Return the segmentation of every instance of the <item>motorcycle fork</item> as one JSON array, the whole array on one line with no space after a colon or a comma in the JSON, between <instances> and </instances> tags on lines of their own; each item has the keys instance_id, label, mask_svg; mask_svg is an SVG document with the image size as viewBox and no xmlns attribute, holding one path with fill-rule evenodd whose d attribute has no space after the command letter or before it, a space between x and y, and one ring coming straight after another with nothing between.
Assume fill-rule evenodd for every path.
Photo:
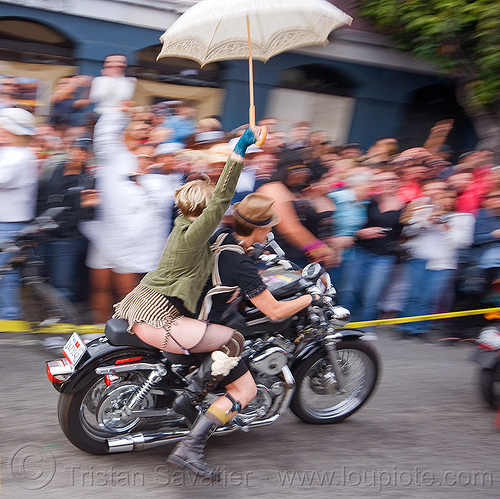
<instances>
[{"instance_id":1,"label":"motorcycle fork","mask_svg":"<svg viewBox=\"0 0 500 499\"><path fill-rule=\"evenodd\" d=\"M341 394L346 393L345 384L345 379L343 374L338 363L338 354L336 346L342 340L342 336L339 332L325 336L323 340L323 346L326 352L336 379L338 390Z\"/></svg>"}]
</instances>

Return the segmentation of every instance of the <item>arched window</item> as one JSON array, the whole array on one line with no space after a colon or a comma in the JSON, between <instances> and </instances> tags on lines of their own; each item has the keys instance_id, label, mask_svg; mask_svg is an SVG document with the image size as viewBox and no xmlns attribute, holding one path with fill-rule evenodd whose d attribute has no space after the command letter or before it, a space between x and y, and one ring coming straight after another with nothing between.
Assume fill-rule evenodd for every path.
<instances>
[{"instance_id":1,"label":"arched window","mask_svg":"<svg viewBox=\"0 0 500 499\"><path fill-rule=\"evenodd\" d=\"M477 139L472 132L472 126L455 97L455 86L451 83L442 83L423 87L409 93L408 102L399 140L401 149L413 147L422 145L427 137L431 128L440 120L449 119L454 119L454 126L447 140L447 144L452 146L457 152L473 148Z\"/></svg>"},{"instance_id":2,"label":"arched window","mask_svg":"<svg viewBox=\"0 0 500 499\"><path fill-rule=\"evenodd\" d=\"M224 91L220 88L224 69L224 63L214 63L208 64L202 68L194 61L178 58L163 58L156 62L156 58L161 49L160 44L143 48L136 52L136 64L129 67L131 74L137 78L137 83L135 99L138 104L148 105L166 101L187 99L194 102L198 112L197 118L220 114L223 102Z\"/></svg>"},{"instance_id":3,"label":"arched window","mask_svg":"<svg viewBox=\"0 0 500 499\"><path fill-rule=\"evenodd\" d=\"M351 97L356 86L348 77L333 68L323 64L309 64L290 68L283 72L280 84L281 87L325 94L342 96Z\"/></svg>"},{"instance_id":4,"label":"arched window","mask_svg":"<svg viewBox=\"0 0 500 499\"><path fill-rule=\"evenodd\" d=\"M216 88L220 87L224 65L223 63L211 63L201 68L197 62L188 59L174 58L163 58L157 61L156 58L162 48L159 44L141 49L137 54L137 65L133 70L138 78L172 84L202 87L211 87Z\"/></svg>"},{"instance_id":5,"label":"arched window","mask_svg":"<svg viewBox=\"0 0 500 499\"><path fill-rule=\"evenodd\" d=\"M27 63L38 63L58 65L71 65L73 62L73 52L74 46L73 42L52 28L40 23L18 18L4 17L0 19L0 60Z\"/></svg>"},{"instance_id":6,"label":"arched window","mask_svg":"<svg viewBox=\"0 0 500 499\"><path fill-rule=\"evenodd\" d=\"M312 130L326 130L331 138L340 144L347 140L354 111L355 101L353 97L356 84L347 77L335 69L326 65L318 64L309 64L284 70L279 81L279 86L270 92L265 115L277 118L286 128L299 121L306 121L310 123Z\"/></svg>"}]
</instances>

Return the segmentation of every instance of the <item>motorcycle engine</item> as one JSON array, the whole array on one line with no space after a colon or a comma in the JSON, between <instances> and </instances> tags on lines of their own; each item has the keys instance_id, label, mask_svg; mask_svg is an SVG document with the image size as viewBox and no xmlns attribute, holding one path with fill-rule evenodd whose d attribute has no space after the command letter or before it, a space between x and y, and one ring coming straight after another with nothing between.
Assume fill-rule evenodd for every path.
<instances>
[{"instance_id":1,"label":"motorcycle engine","mask_svg":"<svg viewBox=\"0 0 500 499\"><path fill-rule=\"evenodd\" d=\"M239 413L239 418L248 422L255 419L262 419L269 413L277 397L284 396L285 390L285 385L279 375L283 367L288 364L288 354L287 350L293 349L293 344L284 338L272 337L265 340L259 339L252 342L248 341L246 347L253 352L248 356L249 362L249 367L253 374L257 387L257 393L254 399Z\"/></svg>"},{"instance_id":2,"label":"motorcycle engine","mask_svg":"<svg viewBox=\"0 0 500 499\"><path fill-rule=\"evenodd\" d=\"M263 419L269 412L273 406L275 400L279 395L283 396L285 392L285 384L277 377L258 374L255 378L257 386L257 393L253 400L239 413L239 417L244 421L250 421L256 419Z\"/></svg>"},{"instance_id":3,"label":"motorcycle engine","mask_svg":"<svg viewBox=\"0 0 500 499\"><path fill-rule=\"evenodd\" d=\"M266 375L276 375L280 373L283 367L287 365L288 361L288 352L279 346L271 344L268 344L264 349L257 353L251 358L250 367L251 369Z\"/></svg>"}]
</instances>

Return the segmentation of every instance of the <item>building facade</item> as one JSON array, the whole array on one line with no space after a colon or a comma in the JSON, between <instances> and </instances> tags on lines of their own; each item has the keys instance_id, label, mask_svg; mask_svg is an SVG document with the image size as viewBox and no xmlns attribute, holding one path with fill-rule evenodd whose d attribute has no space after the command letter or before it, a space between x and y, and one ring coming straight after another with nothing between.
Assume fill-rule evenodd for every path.
<instances>
[{"instance_id":1,"label":"building facade","mask_svg":"<svg viewBox=\"0 0 500 499\"><path fill-rule=\"evenodd\" d=\"M198 118L213 115L218 115L227 131L248 121L248 67L246 61L225 61L200 68L195 62L177 59L155 60L160 48L159 37L195 0L157 0L153 3L145 0L0 0L0 73L23 77L36 82L36 113L42 116L48 112L48 97L58 78L72 74L99 75L104 58L110 54L122 54L128 57L131 74L139 80L135 100L140 104L150 104L161 100L189 98L197 102ZM266 63L254 62L255 105L257 119L269 116L277 117L285 128L295 121L310 121L313 129L324 129L340 144L349 141L358 141L366 148L380 136L393 135L399 138L403 146L421 145L433 123L440 119L455 118L455 128L450 139L457 150L472 148L476 141L469 124L455 100L453 85L440 77L435 69L391 48L385 40L356 18L349 0L340 0L333 3L355 18L353 27L335 30L327 47L313 47L277 55Z\"/></svg>"}]
</instances>

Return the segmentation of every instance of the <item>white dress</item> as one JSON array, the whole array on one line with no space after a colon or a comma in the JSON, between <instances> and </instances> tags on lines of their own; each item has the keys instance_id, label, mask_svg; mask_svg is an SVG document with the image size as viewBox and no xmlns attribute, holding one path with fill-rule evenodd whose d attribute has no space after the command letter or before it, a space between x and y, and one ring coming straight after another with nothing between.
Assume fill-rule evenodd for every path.
<instances>
[{"instance_id":1,"label":"white dress","mask_svg":"<svg viewBox=\"0 0 500 499\"><path fill-rule=\"evenodd\" d=\"M109 76L99 76L92 80L90 91L89 98L95 105L94 111L100 115L114 110L121 101L132 99L134 95L136 86L136 79L131 77L117 76L113 77Z\"/></svg>"},{"instance_id":2,"label":"white dress","mask_svg":"<svg viewBox=\"0 0 500 499\"><path fill-rule=\"evenodd\" d=\"M137 183L129 179L129 174L137 170L137 158L127 147L121 135L128 122L127 116L118 110L102 115L95 127L94 138L94 146L98 167L96 175L96 187L99 191L100 201L95 221L81 223L81 230L90 242L87 264L90 268L110 268L119 273L145 273L155 268L160 257L171 227L173 194L180 180L177 176L150 174L139 176Z\"/></svg>"}]
</instances>

